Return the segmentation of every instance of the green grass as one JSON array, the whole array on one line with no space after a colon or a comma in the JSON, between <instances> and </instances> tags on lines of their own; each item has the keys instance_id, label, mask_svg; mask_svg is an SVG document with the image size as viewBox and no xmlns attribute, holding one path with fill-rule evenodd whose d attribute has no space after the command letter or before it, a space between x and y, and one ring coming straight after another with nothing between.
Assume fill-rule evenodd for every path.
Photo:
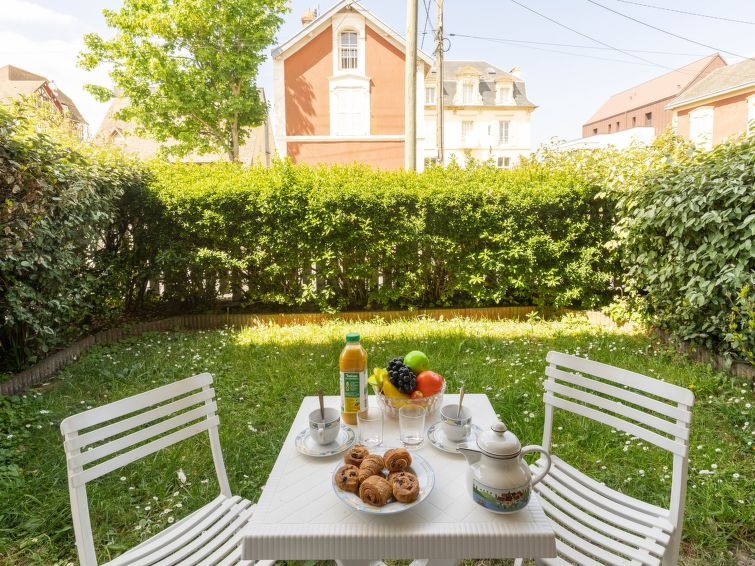
<instances>
[{"instance_id":1,"label":"green grass","mask_svg":"<svg viewBox=\"0 0 755 566\"><path fill-rule=\"evenodd\" d=\"M233 492L256 501L302 398L322 387L329 394L338 394L337 359L346 330L359 331L370 356L370 368L415 348L429 354L432 367L447 376L450 392L464 384L467 392L487 393L497 412L524 444L541 440L543 419L542 384L545 353L551 349L575 353L693 388L698 398L694 413L689 485L684 533L683 564L737 564L737 557L752 554L754 517L752 502L755 473L752 443L752 393L748 385L663 349L639 331L604 331L571 318L558 322L493 322L456 319L447 321L413 320L391 323L331 324L188 333L155 333L96 348L64 370L51 383L18 398L0 399L0 562L7 564L63 564L76 559L59 422L66 416L203 371L214 373L221 419L221 440ZM90 506L99 556L103 562L177 520L215 495L217 490L205 437L198 437L90 483ZM665 506L670 485L671 457L648 444L589 421L557 413L553 451L608 485ZM185 484L178 479L179 469L187 475Z\"/></svg>"}]
</instances>

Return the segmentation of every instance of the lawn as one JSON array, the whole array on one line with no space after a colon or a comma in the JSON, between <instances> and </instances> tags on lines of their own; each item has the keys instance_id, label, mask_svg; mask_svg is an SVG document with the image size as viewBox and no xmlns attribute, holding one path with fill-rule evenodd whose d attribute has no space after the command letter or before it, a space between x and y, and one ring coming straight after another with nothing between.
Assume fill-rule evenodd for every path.
<instances>
[{"instance_id":1,"label":"lawn","mask_svg":"<svg viewBox=\"0 0 755 566\"><path fill-rule=\"evenodd\" d=\"M603 330L571 317L558 322L498 322L457 319L447 321L421 320L281 327L275 326L193 333L154 333L93 349L49 383L20 397L0 400L0 560L4 564L65 564L76 560L59 423L65 416L203 371L214 373L221 419L221 440L233 492L253 500L258 498L301 399L323 387L328 395L338 393L337 358L346 331L359 331L373 367L415 348L429 354L433 368L447 376L450 392L464 384L467 392L487 393L496 411L524 444L540 442L543 420L542 385L545 353L554 349L603 361L692 388L696 394L682 563L687 564L734 564L753 553L755 516L752 500L755 484L751 423L753 419L751 386L664 349L640 331ZM211 498L218 490L205 437L191 440L91 483L89 497L99 559L106 560L163 528ZM557 415L553 451L608 485L665 506L670 486L670 457L639 440L584 420Z\"/></svg>"}]
</instances>

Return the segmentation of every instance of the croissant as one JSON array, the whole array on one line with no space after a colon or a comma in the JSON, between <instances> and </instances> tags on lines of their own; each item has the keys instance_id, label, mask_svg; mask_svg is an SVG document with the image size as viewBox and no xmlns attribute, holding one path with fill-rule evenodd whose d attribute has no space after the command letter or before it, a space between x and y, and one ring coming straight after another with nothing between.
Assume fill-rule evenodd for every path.
<instances>
[{"instance_id":1,"label":"croissant","mask_svg":"<svg viewBox=\"0 0 755 566\"><path fill-rule=\"evenodd\" d=\"M350 465L345 465L338 469L335 478L336 484L341 490L357 493L359 489L360 480L358 478L359 470L356 466Z\"/></svg>"},{"instance_id":2,"label":"croissant","mask_svg":"<svg viewBox=\"0 0 755 566\"><path fill-rule=\"evenodd\" d=\"M365 457L369 455L369 451L368 448L362 445L353 445L347 452L344 459L346 464L355 465L353 466L359 467Z\"/></svg>"},{"instance_id":3,"label":"croissant","mask_svg":"<svg viewBox=\"0 0 755 566\"><path fill-rule=\"evenodd\" d=\"M410 453L404 448L394 448L386 451L383 456L386 466L390 472L404 471L411 465L412 461Z\"/></svg>"},{"instance_id":4,"label":"croissant","mask_svg":"<svg viewBox=\"0 0 755 566\"><path fill-rule=\"evenodd\" d=\"M419 483L417 477L413 474L405 472L398 472L393 476L391 484L392 488L392 493L395 499L402 503L410 503L415 501L419 494Z\"/></svg>"},{"instance_id":5,"label":"croissant","mask_svg":"<svg viewBox=\"0 0 755 566\"><path fill-rule=\"evenodd\" d=\"M384 462L382 456L371 454L364 458L359 468L359 473L358 475L360 483L371 476L378 475L382 475L382 471L384 467Z\"/></svg>"},{"instance_id":6,"label":"croissant","mask_svg":"<svg viewBox=\"0 0 755 566\"><path fill-rule=\"evenodd\" d=\"M384 477L377 475L369 477L363 481L359 488L359 497L367 504L379 507L386 505L392 496L392 488Z\"/></svg>"}]
</instances>

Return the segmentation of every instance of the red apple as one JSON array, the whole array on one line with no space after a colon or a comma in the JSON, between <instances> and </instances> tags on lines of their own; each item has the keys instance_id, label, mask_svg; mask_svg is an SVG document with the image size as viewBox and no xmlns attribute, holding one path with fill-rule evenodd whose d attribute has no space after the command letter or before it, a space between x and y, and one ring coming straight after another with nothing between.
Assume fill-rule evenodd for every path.
<instances>
[{"instance_id":1,"label":"red apple","mask_svg":"<svg viewBox=\"0 0 755 566\"><path fill-rule=\"evenodd\" d=\"M445 379L439 374L429 370L419 373L416 378L417 388L426 397L439 393L441 390Z\"/></svg>"}]
</instances>

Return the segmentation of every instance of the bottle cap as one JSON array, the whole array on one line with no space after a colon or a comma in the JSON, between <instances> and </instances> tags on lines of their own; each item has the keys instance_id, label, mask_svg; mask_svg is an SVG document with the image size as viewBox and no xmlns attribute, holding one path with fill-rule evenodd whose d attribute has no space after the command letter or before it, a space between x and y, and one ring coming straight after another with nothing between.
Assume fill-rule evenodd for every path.
<instances>
[{"instance_id":1,"label":"bottle cap","mask_svg":"<svg viewBox=\"0 0 755 566\"><path fill-rule=\"evenodd\" d=\"M360 340L360 335L356 333L350 333L346 335L346 342L359 342Z\"/></svg>"}]
</instances>

